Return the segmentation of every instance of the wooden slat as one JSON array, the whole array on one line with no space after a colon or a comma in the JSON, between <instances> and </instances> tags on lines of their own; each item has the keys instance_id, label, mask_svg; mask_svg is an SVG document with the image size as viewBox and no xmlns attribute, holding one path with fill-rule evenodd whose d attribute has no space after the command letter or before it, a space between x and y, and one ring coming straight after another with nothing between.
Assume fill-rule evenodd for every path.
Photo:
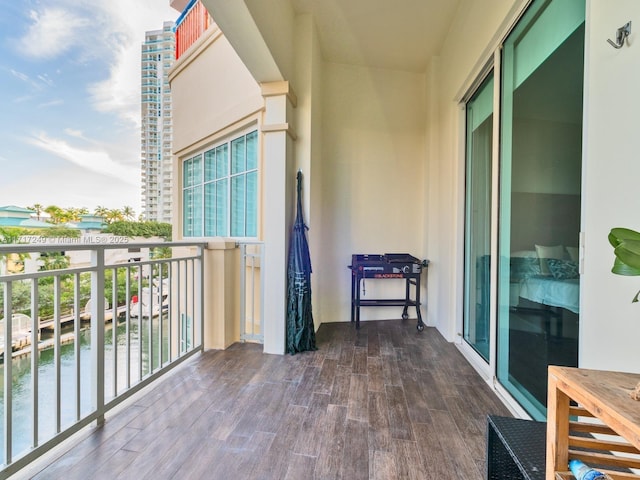
<instances>
[{"instance_id":1,"label":"wooden slat","mask_svg":"<svg viewBox=\"0 0 640 480\"><path fill-rule=\"evenodd\" d=\"M572 416L592 417L593 419L594 415L586 409L582 407L578 406L570 406L569 410L569 414Z\"/></svg>"},{"instance_id":2,"label":"wooden slat","mask_svg":"<svg viewBox=\"0 0 640 480\"><path fill-rule=\"evenodd\" d=\"M569 450L569 457L572 459L577 459L581 460L588 465L602 465L626 468L640 468L640 459L604 453L590 452L575 450Z\"/></svg>"},{"instance_id":3,"label":"wooden slat","mask_svg":"<svg viewBox=\"0 0 640 480\"><path fill-rule=\"evenodd\" d=\"M599 469L600 472L605 473L613 480L621 480L640 479L640 476L630 473L613 471L604 469ZM555 476L556 480L575 480L575 477L569 472L556 472Z\"/></svg>"},{"instance_id":4,"label":"wooden slat","mask_svg":"<svg viewBox=\"0 0 640 480\"><path fill-rule=\"evenodd\" d=\"M569 430L573 432L582 432L598 434L617 435L615 431L609 427L605 425L580 422L569 422Z\"/></svg>"},{"instance_id":5,"label":"wooden slat","mask_svg":"<svg viewBox=\"0 0 640 480\"><path fill-rule=\"evenodd\" d=\"M570 436L569 439L569 445L574 447L591 449L605 451L639 454L640 452L637 448L627 442L604 439Z\"/></svg>"}]
</instances>

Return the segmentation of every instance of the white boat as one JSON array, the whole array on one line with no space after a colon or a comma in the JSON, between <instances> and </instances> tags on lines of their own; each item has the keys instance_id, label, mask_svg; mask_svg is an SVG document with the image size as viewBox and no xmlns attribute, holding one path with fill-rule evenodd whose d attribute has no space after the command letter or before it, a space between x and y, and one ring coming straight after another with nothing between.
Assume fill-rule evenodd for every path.
<instances>
[{"instance_id":1,"label":"white boat","mask_svg":"<svg viewBox=\"0 0 640 480\"><path fill-rule=\"evenodd\" d=\"M31 319L29 316L19 313L12 315L11 329L12 331L11 350L14 351L22 349L30 345L31 343ZM0 353L4 355L4 347L5 343L4 338L4 317L0 321ZM38 340L39 338L39 331L38 333Z\"/></svg>"},{"instance_id":2,"label":"white boat","mask_svg":"<svg viewBox=\"0 0 640 480\"><path fill-rule=\"evenodd\" d=\"M141 292L140 299L136 294L132 298L130 304L129 312L131 317L136 318L141 315L144 318L159 316L161 310L165 313L169 307L169 292L167 283L163 281L163 287L162 296L160 296L160 290L154 286L150 292L149 287L143 287Z\"/></svg>"}]
</instances>

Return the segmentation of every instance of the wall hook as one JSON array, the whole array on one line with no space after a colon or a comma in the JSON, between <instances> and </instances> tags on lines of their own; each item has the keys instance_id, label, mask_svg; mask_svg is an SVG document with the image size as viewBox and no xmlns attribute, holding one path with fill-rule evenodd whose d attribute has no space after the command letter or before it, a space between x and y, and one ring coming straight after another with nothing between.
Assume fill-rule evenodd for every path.
<instances>
[{"instance_id":1,"label":"wall hook","mask_svg":"<svg viewBox=\"0 0 640 480\"><path fill-rule=\"evenodd\" d=\"M625 39L630 35L631 31L631 20L623 26L617 29L616 38L616 42L612 41L611 39L607 39L607 42L616 49L620 49L624 44Z\"/></svg>"}]
</instances>

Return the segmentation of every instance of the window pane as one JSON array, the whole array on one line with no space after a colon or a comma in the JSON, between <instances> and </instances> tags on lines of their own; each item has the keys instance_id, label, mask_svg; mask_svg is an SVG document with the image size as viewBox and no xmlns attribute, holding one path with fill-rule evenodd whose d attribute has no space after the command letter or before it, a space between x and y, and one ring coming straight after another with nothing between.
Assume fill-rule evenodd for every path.
<instances>
[{"instance_id":1,"label":"window pane","mask_svg":"<svg viewBox=\"0 0 640 480\"><path fill-rule=\"evenodd\" d=\"M224 179L216 182L216 229L217 235L222 236L228 235L228 179Z\"/></svg>"},{"instance_id":2,"label":"window pane","mask_svg":"<svg viewBox=\"0 0 640 480\"><path fill-rule=\"evenodd\" d=\"M504 44L502 80L499 236L497 369L498 380L533 418L545 419L547 395L547 368L549 364L578 366L579 284L577 263L570 253L577 250L580 226L582 139L582 95L584 78L585 0L535 1Z\"/></svg>"},{"instance_id":3,"label":"window pane","mask_svg":"<svg viewBox=\"0 0 640 480\"><path fill-rule=\"evenodd\" d=\"M493 115L493 73L483 83L466 106L467 119L466 150L465 248L464 303L464 340L488 362L489 358L490 296L491 228L492 157Z\"/></svg>"},{"instance_id":4,"label":"window pane","mask_svg":"<svg viewBox=\"0 0 640 480\"><path fill-rule=\"evenodd\" d=\"M203 174L202 155L198 155L198 156L193 158L193 178L192 185L200 185L203 181Z\"/></svg>"},{"instance_id":5,"label":"window pane","mask_svg":"<svg viewBox=\"0 0 640 480\"><path fill-rule=\"evenodd\" d=\"M192 196L193 190L191 189L185 189L183 193L183 236L188 237L193 236L193 194Z\"/></svg>"},{"instance_id":6,"label":"window pane","mask_svg":"<svg viewBox=\"0 0 640 480\"><path fill-rule=\"evenodd\" d=\"M240 175L238 176L232 177L231 206L231 236L245 236L245 175Z\"/></svg>"},{"instance_id":7,"label":"window pane","mask_svg":"<svg viewBox=\"0 0 640 480\"><path fill-rule=\"evenodd\" d=\"M203 194L202 187L201 186L193 188L193 236L203 236Z\"/></svg>"},{"instance_id":8,"label":"window pane","mask_svg":"<svg viewBox=\"0 0 640 480\"><path fill-rule=\"evenodd\" d=\"M246 137L246 150L247 162L246 166L247 170L257 169L258 165L257 158L257 143L258 136L256 131L249 133Z\"/></svg>"},{"instance_id":9,"label":"window pane","mask_svg":"<svg viewBox=\"0 0 640 480\"><path fill-rule=\"evenodd\" d=\"M216 183L212 182L210 183L206 183L204 187L205 203L204 209L205 213L205 236L217 236L216 229Z\"/></svg>"},{"instance_id":10,"label":"window pane","mask_svg":"<svg viewBox=\"0 0 640 480\"><path fill-rule=\"evenodd\" d=\"M245 160L245 137L240 138L236 139L231 142L231 173L233 174L245 171L246 167Z\"/></svg>"},{"instance_id":11,"label":"window pane","mask_svg":"<svg viewBox=\"0 0 640 480\"><path fill-rule=\"evenodd\" d=\"M185 188L193 185L193 160L189 159L184 162L183 167L183 184Z\"/></svg>"},{"instance_id":12,"label":"window pane","mask_svg":"<svg viewBox=\"0 0 640 480\"><path fill-rule=\"evenodd\" d=\"M215 179L215 173L216 151L217 150L213 149L205 152L205 169L204 182L209 181Z\"/></svg>"},{"instance_id":13,"label":"window pane","mask_svg":"<svg viewBox=\"0 0 640 480\"><path fill-rule=\"evenodd\" d=\"M226 177L228 175L229 167L228 148L228 144L224 144L216 148L216 173L215 178L218 179Z\"/></svg>"},{"instance_id":14,"label":"window pane","mask_svg":"<svg viewBox=\"0 0 640 480\"><path fill-rule=\"evenodd\" d=\"M258 175L256 171L246 174L246 187L247 191L246 198L246 231L245 236L252 237L257 237L257 183Z\"/></svg>"}]
</instances>

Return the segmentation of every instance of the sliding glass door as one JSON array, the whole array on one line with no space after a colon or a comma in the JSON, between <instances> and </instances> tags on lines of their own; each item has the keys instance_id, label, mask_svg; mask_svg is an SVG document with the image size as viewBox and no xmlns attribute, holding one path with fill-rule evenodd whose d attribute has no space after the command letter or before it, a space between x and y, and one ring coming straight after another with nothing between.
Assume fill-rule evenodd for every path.
<instances>
[{"instance_id":1,"label":"sliding glass door","mask_svg":"<svg viewBox=\"0 0 640 480\"><path fill-rule=\"evenodd\" d=\"M544 419L546 413L547 364L577 366L578 356L579 301L578 248L580 227L582 112L585 0L536 0L530 7L503 44L501 88L500 172L497 369L498 380L534 418Z\"/></svg>"},{"instance_id":2,"label":"sliding glass door","mask_svg":"<svg viewBox=\"0 0 640 480\"><path fill-rule=\"evenodd\" d=\"M490 334L490 277L491 243L492 144L493 130L493 72L484 81L466 104L466 183L465 214L465 275L464 304L464 339L487 363L489 360Z\"/></svg>"}]
</instances>

